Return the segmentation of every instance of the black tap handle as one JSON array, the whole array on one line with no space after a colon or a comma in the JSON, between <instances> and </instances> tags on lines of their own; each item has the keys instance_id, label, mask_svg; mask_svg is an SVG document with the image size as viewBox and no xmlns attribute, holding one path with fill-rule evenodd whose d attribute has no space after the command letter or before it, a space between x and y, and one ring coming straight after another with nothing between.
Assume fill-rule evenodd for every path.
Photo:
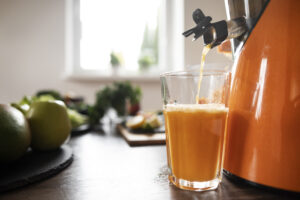
<instances>
[{"instance_id":1,"label":"black tap handle","mask_svg":"<svg viewBox=\"0 0 300 200\"><path fill-rule=\"evenodd\" d=\"M197 24L195 27L184 32L183 35L186 37L191 36L189 35L194 34L194 40L198 39L201 36L211 27L211 23L209 22L213 19L209 16L205 16L203 12L199 9L196 9L193 13L193 19L196 24Z\"/></svg>"},{"instance_id":2,"label":"black tap handle","mask_svg":"<svg viewBox=\"0 0 300 200\"><path fill-rule=\"evenodd\" d=\"M193 15L193 19L196 24L199 24L204 18L205 20L205 16L203 12L198 8L199 9L197 9L194 11L192 17Z\"/></svg>"}]
</instances>

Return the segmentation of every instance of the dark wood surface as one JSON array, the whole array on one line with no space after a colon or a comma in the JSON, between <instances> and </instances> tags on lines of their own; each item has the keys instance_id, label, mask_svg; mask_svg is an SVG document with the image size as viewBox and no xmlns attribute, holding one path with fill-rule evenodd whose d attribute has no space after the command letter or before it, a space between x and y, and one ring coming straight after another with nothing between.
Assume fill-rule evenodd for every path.
<instances>
[{"instance_id":1,"label":"dark wood surface","mask_svg":"<svg viewBox=\"0 0 300 200\"><path fill-rule=\"evenodd\" d=\"M44 200L58 200L62 199L66 200L115 199L121 199L164 200L173 199L177 200L182 199L189 200L206 199L213 200L217 199L228 200L242 199L246 200L257 199L299 199L299 197L285 194L281 194L271 191L267 191L250 186L230 181L228 178L224 177L223 181L218 189L214 191L202 192L193 192L180 190L169 183L167 178L166 161L166 151L164 145L139 147L130 147L126 142L114 129L107 126L104 132L93 132L72 138L69 143L73 147L74 161L69 167L59 174L47 180L5 193L0 194L0 200L27 200L31 199Z\"/></svg>"}]
</instances>

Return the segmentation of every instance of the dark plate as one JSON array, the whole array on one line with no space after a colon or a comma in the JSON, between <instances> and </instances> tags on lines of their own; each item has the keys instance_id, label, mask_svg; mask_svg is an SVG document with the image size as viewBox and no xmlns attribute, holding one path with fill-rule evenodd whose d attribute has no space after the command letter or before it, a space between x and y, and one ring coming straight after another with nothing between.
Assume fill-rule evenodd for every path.
<instances>
[{"instance_id":1,"label":"dark plate","mask_svg":"<svg viewBox=\"0 0 300 200\"><path fill-rule=\"evenodd\" d=\"M0 165L0 192L2 192L14 189L21 187L43 180L52 176L58 173L70 165L73 159L72 149L68 145L64 145L59 149L54 151L46 152L37 152L29 150L22 158L15 162L7 165Z\"/></svg>"},{"instance_id":2,"label":"dark plate","mask_svg":"<svg viewBox=\"0 0 300 200\"><path fill-rule=\"evenodd\" d=\"M90 131L91 129L91 125L89 124L84 124L74 129L72 129L71 134L71 136L75 136L84 134Z\"/></svg>"}]
</instances>

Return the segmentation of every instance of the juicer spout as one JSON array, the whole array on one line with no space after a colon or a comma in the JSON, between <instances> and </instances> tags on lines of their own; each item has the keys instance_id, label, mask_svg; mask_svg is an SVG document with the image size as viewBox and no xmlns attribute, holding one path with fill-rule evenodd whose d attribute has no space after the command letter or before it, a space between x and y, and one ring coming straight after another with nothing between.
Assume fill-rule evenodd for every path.
<instances>
[{"instance_id":1,"label":"juicer spout","mask_svg":"<svg viewBox=\"0 0 300 200\"><path fill-rule=\"evenodd\" d=\"M222 20L217 22L211 23L212 18L209 16L205 16L201 10L200 9L196 9L193 13L193 19L196 24L197 25L193 28L188 30L183 33L184 36L187 37L193 34L194 34L194 40L198 39L201 36L203 36L204 43L205 45L209 45L210 44L212 48L219 45L220 44L225 40L234 38L238 38L246 33L248 29L245 17L239 17L228 21Z\"/></svg>"},{"instance_id":2,"label":"juicer spout","mask_svg":"<svg viewBox=\"0 0 300 200\"><path fill-rule=\"evenodd\" d=\"M194 33L194 39L192 40L195 40L199 38L201 36L206 32L207 32L210 27L211 27L211 23L209 22L213 19L209 16L205 16L201 10L200 9L196 9L193 13L193 19L196 24L197 25L193 28L188 30L183 33L184 36L187 37Z\"/></svg>"}]
</instances>

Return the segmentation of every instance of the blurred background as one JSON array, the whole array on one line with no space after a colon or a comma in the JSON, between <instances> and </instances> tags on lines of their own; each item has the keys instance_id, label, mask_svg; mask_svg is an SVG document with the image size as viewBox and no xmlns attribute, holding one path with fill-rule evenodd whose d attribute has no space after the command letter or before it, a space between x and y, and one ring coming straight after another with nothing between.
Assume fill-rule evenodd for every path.
<instances>
[{"instance_id":1,"label":"blurred background","mask_svg":"<svg viewBox=\"0 0 300 200\"><path fill-rule=\"evenodd\" d=\"M185 39L182 35L183 31L195 26L191 15L195 8L202 8L205 14L211 16L216 21L226 18L224 1L215 0L80 0L0 0L0 103L6 103L18 101L25 95L35 94L38 90L47 89L54 89L64 94L71 93L83 96L87 102L91 103L95 102L95 95L96 91L113 82L128 80L133 84L141 87L143 95L141 102L141 107L146 110L156 110L162 108L160 89L159 74L170 70L181 70L190 66L199 65L203 46L202 40L191 42L192 38ZM230 65L230 60L219 53L214 49L207 57L207 63L222 63L222 65Z\"/></svg>"}]
</instances>

